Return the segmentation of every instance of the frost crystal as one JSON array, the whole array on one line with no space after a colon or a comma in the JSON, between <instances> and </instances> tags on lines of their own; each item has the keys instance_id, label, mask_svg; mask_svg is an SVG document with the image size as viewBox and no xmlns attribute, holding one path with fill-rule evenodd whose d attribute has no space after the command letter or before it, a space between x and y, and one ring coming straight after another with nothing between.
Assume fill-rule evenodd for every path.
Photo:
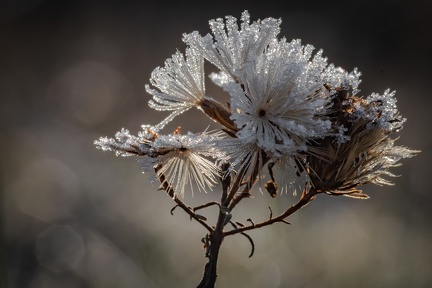
<instances>
[{"instance_id":1,"label":"frost crystal","mask_svg":"<svg viewBox=\"0 0 432 288\"><path fill-rule=\"evenodd\" d=\"M149 153L150 146L146 139L134 136L130 134L129 130L123 128L115 134L115 139L112 138L102 137L99 140L93 141L97 148L106 151L113 151L117 156L121 156L146 155Z\"/></svg>"},{"instance_id":2,"label":"frost crystal","mask_svg":"<svg viewBox=\"0 0 432 288\"><path fill-rule=\"evenodd\" d=\"M279 38L281 19L268 18L251 22L249 13L244 11L239 22L232 16L210 20L211 34L202 36L196 31L182 36L187 46L184 54L178 51L165 61L164 67L158 67L152 73L146 91L153 96L148 106L160 111L172 111L167 118L155 126L144 125L136 137L123 128L114 138L103 137L94 142L97 148L114 152L122 156L139 155L144 171L155 170L156 178L165 187L171 187L176 195L183 195L187 187L197 186L204 191L212 187L218 178L227 179L234 174L239 180L236 185L252 186L255 180L266 176L271 179L264 186L274 198L279 186L283 190L299 181L313 188L318 193L367 198L357 187L366 183L391 184L382 176L393 176L389 169L398 165L401 159L414 156L418 151L394 145L391 134L399 131L406 120L399 115L396 105L395 92L385 91L382 95L374 93L367 97L358 96L361 73L356 69L350 72L327 62L322 50L315 51L312 45L302 45L300 40L287 41L284 37ZM221 127L219 132L211 132L181 134L179 129L165 136L159 133L168 122L193 107L198 108ZM206 95L204 61L212 63L219 71L210 75L211 80L230 96L226 104Z\"/></svg>"},{"instance_id":3,"label":"frost crystal","mask_svg":"<svg viewBox=\"0 0 432 288\"><path fill-rule=\"evenodd\" d=\"M356 68L351 72L346 71L340 67L335 67L334 64L330 64L324 71L321 76L323 82L332 87L337 87L345 89L353 89L353 94L357 94L359 92L358 87L361 82L360 78L361 74Z\"/></svg>"},{"instance_id":4,"label":"frost crystal","mask_svg":"<svg viewBox=\"0 0 432 288\"><path fill-rule=\"evenodd\" d=\"M376 93L372 94L362 101L356 101L352 103L354 110L353 114L353 118L360 118L371 121L367 126L367 128L371 128L372 126L376 126L381 128L387 131L395 131L402 128L402 125L406 120L399 115L396 104L397 100L394 96L395 92L391 92L388 88L383 95Z\"/></svg>"},{"instance_id":5,"label":"frost crystal","mask_svg":"<svg viewBox=\"0 0 432 288\"><path fill-rule=\"evenodd\" d=\"M210 27L214 36L208 35L201 37L196 31L190 34L184 34L183 39L186 44L204 53L204 57L216 66L222 71L226 72L235 80L238 75L242 71L244 64L255 60L255 57L259 56L276 37L280 31L279 26L282 20L277 20L273 18L269 18L249 24L251 18L246 10L241 17L242 22L239 28L237 24L237 19L231 16L226 16L226 24L222 18L210 21Z\"/></svg>"}]
</instances>

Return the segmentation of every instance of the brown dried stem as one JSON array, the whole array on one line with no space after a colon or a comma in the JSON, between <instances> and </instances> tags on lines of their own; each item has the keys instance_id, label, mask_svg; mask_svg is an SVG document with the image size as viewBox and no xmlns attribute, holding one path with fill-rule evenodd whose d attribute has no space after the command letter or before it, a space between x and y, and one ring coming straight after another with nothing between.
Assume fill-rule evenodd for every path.
<instances>
[{"instance_id":1,"label":"brown dried stem","mask_svg":"<svg viewBox=\"0 0 432 288\"><path fill-rule=\"evenodd\" d=\"M277 222L289 224L285 219L312 201L318 193L312 186L309 191L304 190L300 199L297 203L288 208L285 212L276 217L273 217L273 212L269 206L270 216L266 221L255 223L250 219L246 220L252 224L246 226L242 224L238 226L229 220L232 218L230 213L238 204L243 198L251 196L250 191L258 179L259 174L260 164L256 163L251 173L246 181L244 179L247 174L247 168L245 167L238 172L231 186L231 179L229 175L225 177L221 178L222 188L220 203L216 202L211 202L192 208L188 207L182 200L177 197L171 185L167 182L164 174L159 174L158 177L161 184L161 188L176 202L176 206L181 208L193 219L194 219L208 230L208 232L203 243L206 250L205 256L209 259L204 268L203 277L197 288L214 288L217 277L217 267L219 252L224 238L231 235L240 234L246 237L252 245L252 250L249 257L253 255L255 248L252 238L244 232L251 230L267 226ZM215 205L219 207L219 213L216 225L212 228L206 223L205 218L195 213L196 209L197 210L206 208ZM235 228L224 233L224 228L227 223L231 223ZM161 169L161 165L155 168L156 174ZM239 188L244 185L241 193L237 194Z\"/></svg>"},{"instance_id":2,"label":"brown dried stem","mask_svg":"<svg viewBox=\"0 0 432 288\"><path fill-rule=\"evenodd\" d=\"M210 232L212 232L213 228L208 225L205 221L202 216L198 215L180 199L176 196L175 192L171 185L166 181L166 178L164 174L159 174L158 177L161 184L161 188L175 201L178 206L179 207L183 209L188 215L199 223L203 226ZM161 165L155 168L156 175L157 173L161 169Z\"/></svg>"},{"instance_id":3,"label":"brown dried stem","mask_svg":"<svg viewBox=\"0 0 432 288\"><path fill-rule=\"evenodd\" d=\"M316 196L320 192L316 191L312 186L308 192L304 191L299 201L295 204L291 206L283 213L276 217L271 216L268 220L258 223L254 223L250 225L231 230L223 233L223 237L233 235L247 231L267 226L277 222L281 222L289 224L285 219L299 210L303 207L310 203Z\"/></svg>"}]
</instances>

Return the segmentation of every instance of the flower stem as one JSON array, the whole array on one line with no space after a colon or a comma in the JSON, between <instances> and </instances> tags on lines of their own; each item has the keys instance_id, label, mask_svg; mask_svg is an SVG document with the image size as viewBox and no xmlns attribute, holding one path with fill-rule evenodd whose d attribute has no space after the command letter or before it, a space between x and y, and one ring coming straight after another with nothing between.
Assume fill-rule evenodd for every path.
<instances>
[{"instance_id":1,"label":"flower stem","mask_svg":"<svg viewBox=\"0 0 432 288\"><path fill-rule=\"evenodd\" d=\"M205 266L204 271L203 277L197 288L211 288L215 287L217 276L217 264L220 248L222 244L224 236L223 234L223 230L226 220L227 214L221 209L219 213L217 224L214 230L210 232L207 236L206 246L206 257L208 257L208 261Z\"/></svg>"},{"instance_id":2,"label":"flower stem","mask_svg":"<svg viewBox=\"0 0 432 288\"><path fill-rule=\"evenodd\" d=\"M223 231L224 227L227 222L227 217L231 216L228 214L225 206L221 206L226 200L228 196L228 190L230 186L231 180L231 176L226 177L221 179L222 186L221 205L219 205L219 213L216 225L207 235L205 244L206 246L206 257L208 257L208 261L204 268L204 272L203 277L197 288L211 288L215 287L217 276L217 264L220 248L222 244L224 236ZM228 166L224 166L225 170L228 169Z\"/></svg>"},{"instance_id":3,"label":"flower stem","mask_svg":"<svg viewBox=\"0 0 432 288\"><path fill-rule=\"evenodd\" d=\"M223 236L221 231L215 231L210 234L209 239L208 256L208 261L205 266L203 278L197 287L200 288L211 288L215 287L216 280L218 275L217 274L217 264L220 248L223 240Z\"/></svg>"}]
</instances>

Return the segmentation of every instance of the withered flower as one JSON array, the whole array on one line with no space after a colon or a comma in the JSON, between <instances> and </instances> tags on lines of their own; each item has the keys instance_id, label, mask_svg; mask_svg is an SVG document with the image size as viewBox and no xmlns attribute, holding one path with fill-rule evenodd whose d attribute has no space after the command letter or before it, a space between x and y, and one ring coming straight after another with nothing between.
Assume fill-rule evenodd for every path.
<instances>
[{"instance_id":1,"label":"withered flower","mask_svg":"<svg viewBox=\"0 0 432 288\"><path fill-rule=\"evenodd\" d=\"M312 185L317 191L332 195L342 195L366 200L369 196L363 193L358 187L365 184L370 183L381 185L391 185L393 184L382 176L396 176L388 169L400 165L399 160L403 158L409 158L420 152L401 146L394 146L395 139L391 139L391 134L400 130L405 119L401 118L396 108L396 101L393 94L387 90L383 95L373 94L364 99L353 96L345 89L338 89L337 94L334 100L333 110L329 115L333 120L334 125L342 128L341 132L345 132L342 137L329 136L319 140L317 149L324 151L327 156L325 158L314 155L308 156L307 171Z\"/></svg>"}]
</instances>

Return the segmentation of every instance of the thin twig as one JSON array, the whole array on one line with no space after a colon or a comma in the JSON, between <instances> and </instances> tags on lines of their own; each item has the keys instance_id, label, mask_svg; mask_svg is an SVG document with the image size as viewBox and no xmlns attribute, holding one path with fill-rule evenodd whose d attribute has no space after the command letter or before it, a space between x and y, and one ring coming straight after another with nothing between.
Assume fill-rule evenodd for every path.
<instances>
[{"instance_id":1,"label":"thin twig","mask_svg":"<svg viewBox=\"0 0 432 288\"><path fill-rule=\"evenodd\" d=\"M244 236L250 241L251 247L251 252L249 256L248 256L250 259L253 255L255 250L255 246L253 240L249 235L244 232L239 233Z\"/></svg>"},{"instance_id":2,"label":"thin twig","mask_svg":"<svg viewBox=\"0 0 432 288\"><path fill-rule=\"evenodd\" d=\"M195 211L205 208L215 205L219 206L220 208L220 204L217 202L210 202L202 205L200 205L191 209L194 211Z\"/></svg>"},{"instance_id":3,"label":"thin twig","mask_svg":"<svg viewBox=\"0 0 432 288\"><path fill-rule=\"evenodd\" d=\"M171 215L175 215L173 213L176 208L180 206L179 205L175 205L170 211Z\"/></svg>"},{"instance_id":4,"label":"thin twig","mask_svg":"<svg viewBox=\"0 0 432 288\"><path fill-rule=\"evenodd\" d=\"M269 219L270 221L273 217L273 212L270 206L268 206L269 210L270 210L270 214Z\"/></svg>"},{"instance_id":5,"label":"thin twig","mask_svg":"<svg viewBox=\"0 0 432 288\"><path fill-rule=\"evenodd\" d=\"M198 214L195 213L196 217L204 221L207 221L207 218L205 216ZM194 218L190 217L190 221L191 220Z\"/></svg>"},{"instance_id":6,"label":"thin twig","mask_svg":"<svg viewBox=\"0 0 432 288\"><path fill-rule=\"evenodd\" d=\"M254 229L270 225L276 222L281 222L289 224L285 219L312 201L318 193L313 187L307 194L305 191L299 201L295 204L291 206L283 213L278 216L259 223L254 223L249 219L247 220L254 224L247 226L234 229L230 231L224 232L223 237L233 235Z\"/></svg>"},{"instance_id":7,"label":"thin twig","mask_svg":"<svg viewBox=\"0 0 432 288\"><path fill-rule=\"evenodd\" d=\"M255 250L255 247L253 239L247 234L243 232L240 233L240 234L246 237L249 241L251 245L251 252L249 256L250 259L253 255ZM245 226L241 223L237 222L235 223L231 221L228 222L235 228L233 229L238 229L237 224L240 224L241 227L243 227Z\"/></svg>"},{"instance_id":8,"label":"thin twig","mask_svg":"<svg viewBox=\"0 0 432 288\"><path fill-rule=\"evenodd\" d=\"M249 218L246 220L252 224L252 226L256 226L255 225L254 221L250 218ZM243 225L243 227L244 227L244 226Z\"/></svg>"},{"instance_id":9,"label":"thin twig","mask_svg":"<svg viewBox=\"0 0 432 288\"><path fill-rule=\"evenodd\" d=\"M161 188L175 201L177 205L173 208L174 210L177 206L183 209L190 217L194 219L203 226L210 232L212 232L213 228L208 225L204 220L201 215L198 215L180 199L177 196L171 185L166 181L166 176L162 173L158 175L158 173L158 172L162 167L163 166L159 166L155 168L156 176L157 174L161 184Z\"/></svg>"}]
</instances>

